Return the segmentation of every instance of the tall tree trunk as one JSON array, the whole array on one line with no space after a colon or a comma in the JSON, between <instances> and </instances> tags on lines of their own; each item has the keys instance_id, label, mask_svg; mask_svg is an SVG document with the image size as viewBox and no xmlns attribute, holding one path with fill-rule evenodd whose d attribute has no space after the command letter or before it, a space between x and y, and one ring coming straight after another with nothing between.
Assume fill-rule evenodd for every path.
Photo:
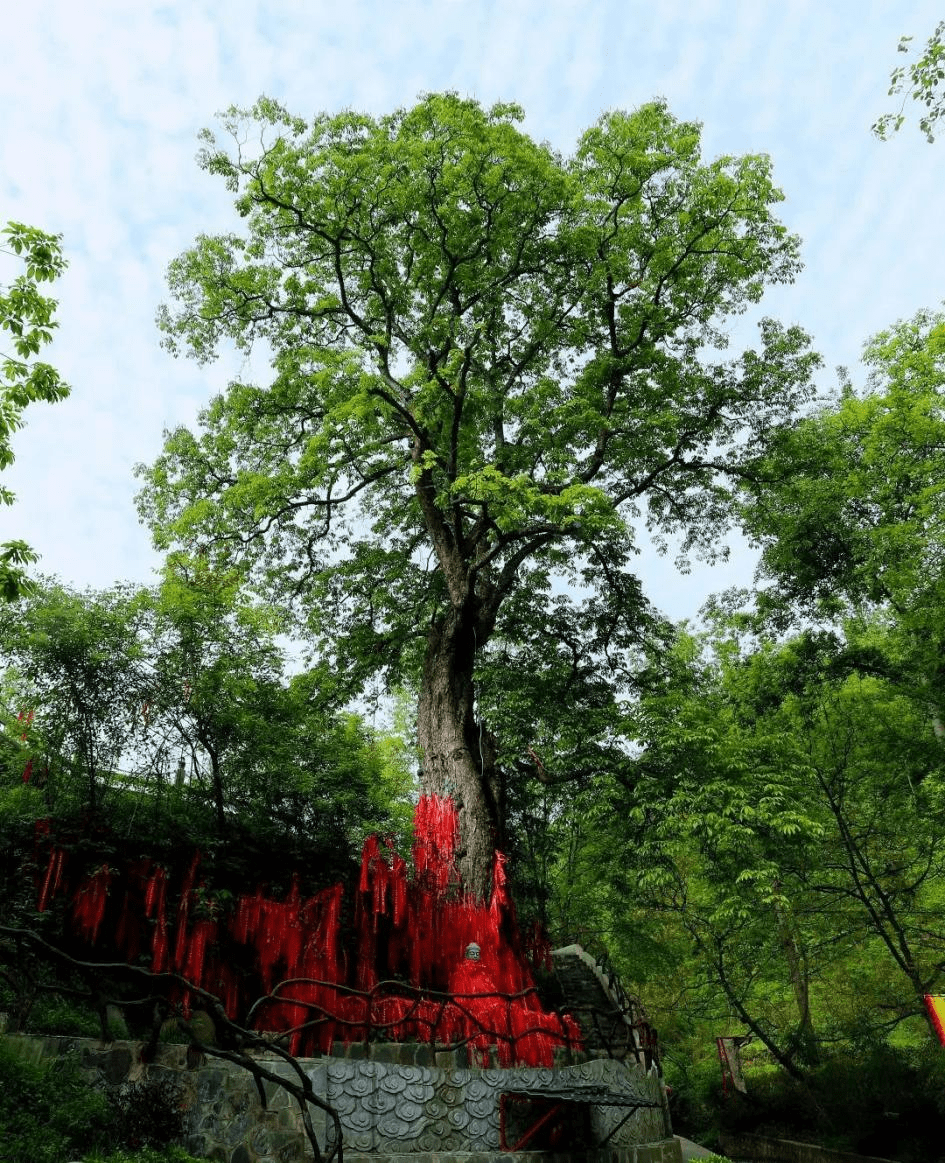
<instances>
[{"instance_id":1,"label":"tall tree trunk","mask_svg":"<svg viewBox=\"0 0 945 1163\"><path fill-rule=\"evenodd\" d=\"M809 986L809 968L805 949L799 939L795 919L789 905L775 897L774 908L777 920L778 939L787 961L790 980L798 1013L798 1025L795 1035L797 1051L805 1063L813 1065L819 1061L819 1053L810 1009Z\"/></svg>"},{"instance_id":2,"label":"tall tree trunk","mask_svg":"<svg viewBox=\"0 0 945 1163\"><path fill-rule=\"evenodd\" d=\"M211 785L217 831L222 838L226 832L225 798L222 769L219 752L209 733L202 730L198 738L208 754L211 764Z\"/></svg>"},{"instance_id":3,"label":"tall tree trunk","mask_svg":"<svg viewBox=\"0 0 945 1163\"><path fill-rule=\"evenodd\" d=\"M421 784L425 793L452 797L458 813L460 833L456 860L466 888L482 900L490 893L493 851L502 842L503 818L492 737L475 719L473 678L476 649L485 643L477 640L477 624L475 608L452 609L429 628L418 707L418 741L421 753Z\"/></svg>"}]
</instances>

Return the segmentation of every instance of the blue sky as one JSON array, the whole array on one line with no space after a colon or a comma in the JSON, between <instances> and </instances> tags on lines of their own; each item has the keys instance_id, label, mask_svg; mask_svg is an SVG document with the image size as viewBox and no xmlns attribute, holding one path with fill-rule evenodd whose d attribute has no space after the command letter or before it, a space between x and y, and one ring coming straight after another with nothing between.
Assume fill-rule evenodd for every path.
<instances>
[{"instance_id":1,"label":"blue sky","mask_svg":"<svg viewBox=\"0 0 945 1163\"><path fill-rule=\"evenodd\" d=\"M3 480L18 493L17 505L0 513L0 540L21 535L42 553L41 567L78 586L150 580L157 559L134 511L132 466L157 456L163 428L192 421L199 407L234 374L265 376L265 367L220 363L204 369L172 358L159 347L154 321L168 262L201 232L230 229L236 220L223 187L196 167L197 132L221 109L267 93L301 115L350 107L378 113L412 103L421 92L450 88L483 101L514 100L525 106L527 131L566 152L602 111L665 96L676 116L703 121L705 155L769 152L786 199L780 215L803 238L806 269L794 285L768 295L762 310L808 329L825 361L824 388L832 384L837 363L856 373L860 348L871 332L945 299L945 217L942 193L945 141L929 146L912 122L890 143L875 142L868 127L891 103L885 92L901 33L925 40L942 14L934 3L853 3L849 0L666 0L658 5L630 0L384 0L240 0L155 4L125 0L43 0L8 11L4 20L5 59L0 83L0 216L63 233L70 270L58 286L60 330L49 357L74 388L68 402L32 408L14 446L18 461ZM729 564L680 577L671 560L644 554L639 563L648 591L672 617L693 616L709 591L751 581L752 555L736 542Z\"/></svg>"}]
</instances>

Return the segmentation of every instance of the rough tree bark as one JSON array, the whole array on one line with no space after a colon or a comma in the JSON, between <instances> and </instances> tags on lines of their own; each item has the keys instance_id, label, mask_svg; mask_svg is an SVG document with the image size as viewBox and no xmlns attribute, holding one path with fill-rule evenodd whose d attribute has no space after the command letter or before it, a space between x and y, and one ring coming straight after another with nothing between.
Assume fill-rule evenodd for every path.
<instances>
[{"instance_id":1,"label":"rough tree bark","mask_svg":"<svg viewBox=\"0 0 945 1163\"><path fill-rule=\"evenodd\" d=\"M425 793L452 797L458 813L460 835L456 858L465 888L481 899L487 898L491 884L493 852L502 842L503 813L492 737L475 715L474 666L476 652L489 630L477 612L475 602L457 610L452 608L432 624L428 632L418 709L418 740L421 753L421 783Z\"/></svg>"}]
</instances>

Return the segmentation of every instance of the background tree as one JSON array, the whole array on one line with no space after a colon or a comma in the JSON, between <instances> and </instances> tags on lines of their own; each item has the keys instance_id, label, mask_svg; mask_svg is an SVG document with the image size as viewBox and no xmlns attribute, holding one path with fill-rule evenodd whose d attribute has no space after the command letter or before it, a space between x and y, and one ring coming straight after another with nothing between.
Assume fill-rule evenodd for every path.
<instances>
[{"instance_id":1,"label":"background tree","mask_svg":"<svg viewBox=\"0 0 945 1163\"><path fill-rule=\"evenodd\" d=\"M47 806L80 805L94 818L122 762L142 736L146 725L142 714L150 684L144 669L143 632L148 616L140 592L120 586L111 591L78 593L50 580L43 580L17 605L0 606L0 649L7 664L7 697L14 700L8 714L33 713L29 731L36 780L42 784Z\"/></svg>"},{"instance_id":2,"label":"background tree","mask_svg":"<svg viewBox=\"0 0 945 1163\"><path fill-rule=\"evenodd\" d=\"M495 637L477 660L477 708L495 740L497 768L505 777L502 781L507 822L506 849L515 872L516 906L522 919L537 920L562 941L592 941L590 916L577 885L579 856L589 841L590 808L597 796L606 796L617 774L626 769L633 742L626 733L627 707L647 685L649 674L672 641L672 628L647 606L634 579L624 579L629 589L624 604L639 611L632 631L601 603L580 602L568 594L549 594L543 607L535 611L528 602L517 614L512 597L505 615L516 628L516 641Z\"/></svg>"},{"instance_id":3,"label":"background tree","mask_svg":"<svg viewBox=\"0 0 945 1163\"><path fill-rule=\"evenodd\" d=\"M207 360L225 339L246 350L261 341L272 358L274 378L267 386L235 383L202 414L199 434L177 429L146 476L140 507L161 546L195 547L245 567L268 592L297 602L341 697L356 694L373 674L418 678L417 726L424 790L454 796L460 812L462 873L472 892L488 891L493 844L504 841L506 812L489 724L476 716L476 662L491 639L520 643L562 584L589 594L580 617L625 637L644 637L648 617L632 572L633 522L642 512L657 538L679 532L685 549L713 552L730 514L731 484L808 395L814 358L801 331L763 322L760 347L724 361L724 320L759 299L766 283L790 280L798 269L798 243L771 213L780 197L765 157L700 159L698 125L676 121L661 103L606 115L583 135L572 158L562 158L516 129L522 110L435 95L389 116L322 115L308 125L267 99L224 118L230 152L206 132L201 164L229 184L247 232L203 237L171 266L170 284L179 306L161 317L169 346Z\"/></svg>"},{"instance_id":4,"label":"background tree","mask_svg":"<svg viewBox=\"0 0 945 1163\"><path fill-rule=\"evenodd\" d=\"M149 703L148 716L166 728L166 747L157 753L161 763L177 757L176 782L206 786L218 836L226 834L228 815L254 797L260 757L276 726L271 720L274 688L281 688L285 659L274 638L280 626L269 611L242 599L237 578L210 570L199 558L189 567L170 561L161 587L154 595L153 705Z\"/></svg>"},{"instance_id":5,"label":"background tree","mask_svg":"<svg viewBox=\"0 0 945 1163\"><path fill-rule=\"evenodd\" d=\"M904 107L909 98L926 108L918 124L930 144L934 141L933 129L939 118L945 115L945 42L945 21L940 21L927 42L922 53L912 64L894 69L891 74L889 96L904 95L898 112L884 114L874 123L873 131L882 141L899 130L905 120ZM912 36L902 36L897 49L901 53L909 53Z\"/></svg>"},{"instance_id":6,"label":"background tree","mask_svg":"<svg viewBox=\"0 0 945 1163\"><path fill-rule=\"evenodd\" d=\"M69 389L52 367L34 358L51 339L56 323L53 317L57 301L40 293L40 284L55 280L67 266L61 252L61 235L51 235L19 223L9 223L0 231L6 242L0 253L14 256L25 264L26 271L7 283L0 282L0 329L10 334L13 351L8 353L0 352L0 471L13 462L12 435L22 426L22 412L28 404L38 401L55 402L68 396ZM23 569L25 565L36 560L35 554L24 541L14 540L0 544L0 596L9 601L26 590L29 584ZM0 503L11 505L15 498L9 489L0 487Z\"/></svg>"},{"instance_id":7,"label":"background tree","mask_svg":"<svg viewBox=\"0 0 945 1163\"><path fill-rule=\"evenodd\" d=\"M3 675L5 765L12 794L0 810L18 820L27 805L35 815L51 815L69 823L136 834L146 846L155 835L184 847L217 848L227 839L245 864L250 848L266 861L276 852L282 867L312 859L312 852L355 851L368 831L405 831L413 782L409 761L354 714L338 715L319 697L319 685L307 671L289 677L284 652L276 641L277 620L234 588L232 579L201 569L188 573L170 567L160 590L116 588L78 593L47 579L18 604L0 608L0 650L8 667ZM30 783L23 784L24 766L31 757Z\"/></svg>"},{"instance_id":8,"label":"background tree","mask_svg":"<svg viewBox=\"0 0 945 1163\"><path fill-rule=\"evenodd\" d=\"M315 677L304 670L290 677L284 650L276 639L283 622L272 608L251 600L240 590L238 574L214 572L202 558L189 562L170 560L161 586L154 596L154 630L148 658L153 672L152 735L163 739L162 763L175 756L179 764L174 779L188 784L192 800L204 788L218 838L237 839L263 848L270 842L285 848L291 837L305 844L316 839L325 849L357 847L366 832L404 829L412 778L409 766L381 748L377 738L357 715L337 715Z\"/></svg>"},{"instance_id":9,"label":"background tree","mask_svg":"<svg viewBox=\"0 0 945 1163\"><path fill-rule=\"evenodd\" d=\"M635 715L642 751L611 803L623 837L610 830L615 886L633 913L642 907L666 918L693 943L685 972L701 1007L714 1006L716 1023L732 1014L798 1078L835 1039L885 1034L901 1022L924 1018L923 994L941 988L945 929L940 922L940 899L945 886L942 751L925 727L926 707L885 679L857 674L835 636L809 632L786 642L739 640L728 631L713 640L713 653L681 653L663 689L644 696ZM859 997L845 984L857 980Z\"/></svg>"},{"instance_id":10,"label":"background tree","mask_svg":"<svg viewBox=\"0 0 945 1163\"><path fill-rule=\"evenodd\" d=\"M767 583L756 599L762 612L786 625L796 616L840 632L863 673L881 673L927 701L930 727L945 716L945 641L942 618L945 596L942 566L945 543L945 417L941 394L945 381L945 315L923 311L872 338L865 347L864 361L870 372L865 390L857 391L845 377L837 394L814 414L783 433L759 471L760 488L745 483L743 514L746 528L762 549L760 576Z\"/></svg>"}]
</instances>

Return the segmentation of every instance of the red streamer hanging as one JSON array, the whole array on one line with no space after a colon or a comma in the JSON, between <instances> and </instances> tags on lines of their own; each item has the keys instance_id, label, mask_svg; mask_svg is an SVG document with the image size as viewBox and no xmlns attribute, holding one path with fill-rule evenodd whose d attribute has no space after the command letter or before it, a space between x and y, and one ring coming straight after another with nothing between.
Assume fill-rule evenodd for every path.
<instances>
[{"instance_id":1,"label":"red streamer hanging","mask_svg":"<svg viewBox=\"0 0 945 1163\"><path fill-rule=\"evenodd\" d=\"M113 875L112 871L107 864L103 864L79 889L74 897L73 919L80 934L91 944L95 943L104 915L107 902L109 887Z\"/></svg>"},{"instance_id":2,"label":"red streamer hanging","mask_svg":"<svg viewBox=\"0 0 945 1163\"><path fill-rule=\"evenodd\" d=\"M412 871L390 843L370 836L364 845L353 913L353 960L347 963L341 941L343 887L339 884L303 900L297 875L283 901L272 899L260 888L252 895L240 895L226 925L217 918L217 906L210 899L206 916L191 917L198 902L197 873L201 855L196 852L182 881L173 922L168 917L169 881L167 870L144 859L125 869L123 902L116 921L115 942L130 959L137 956L146 935L141 920L152 921L152 971L174 971L220 998L229 1016L239 1018L241 999L276 993L255 1017L257 1027L288 1034L292 1053L328 1052L334 1039L351 1042L379 1034L392 1040L420 1040L443 1044L469 1043L481 1063L489 1062L495 1045L500 1064L553 1065L556 1047L581 1045L575 1021L541 1010L528 963L547 966L550 950L546 936L535 928L524 943L519 936L502 853L494 855L492 894L487 904L463 893L455 858L458 824L455 807L448 797L422 796L415 811ZM114 875L104 864L74 893L73 916L77 931L93 944L99 935ZM53 846L38 895L38 907L44 910L63 883L65 848ZM417 993L378 992L378 982L403 975L417 991L432 990L444 995L442 1000ZM225 941L255 952L253 968L225 950ZM37 849L50 831L48 821L36 824ZM481 960L468 959L465 952L471 941L481 946ZM187 1011L190 995L184 990L177 996ZM345 992L347 981L360 993Z\"/></svg>"}]
</instances>

